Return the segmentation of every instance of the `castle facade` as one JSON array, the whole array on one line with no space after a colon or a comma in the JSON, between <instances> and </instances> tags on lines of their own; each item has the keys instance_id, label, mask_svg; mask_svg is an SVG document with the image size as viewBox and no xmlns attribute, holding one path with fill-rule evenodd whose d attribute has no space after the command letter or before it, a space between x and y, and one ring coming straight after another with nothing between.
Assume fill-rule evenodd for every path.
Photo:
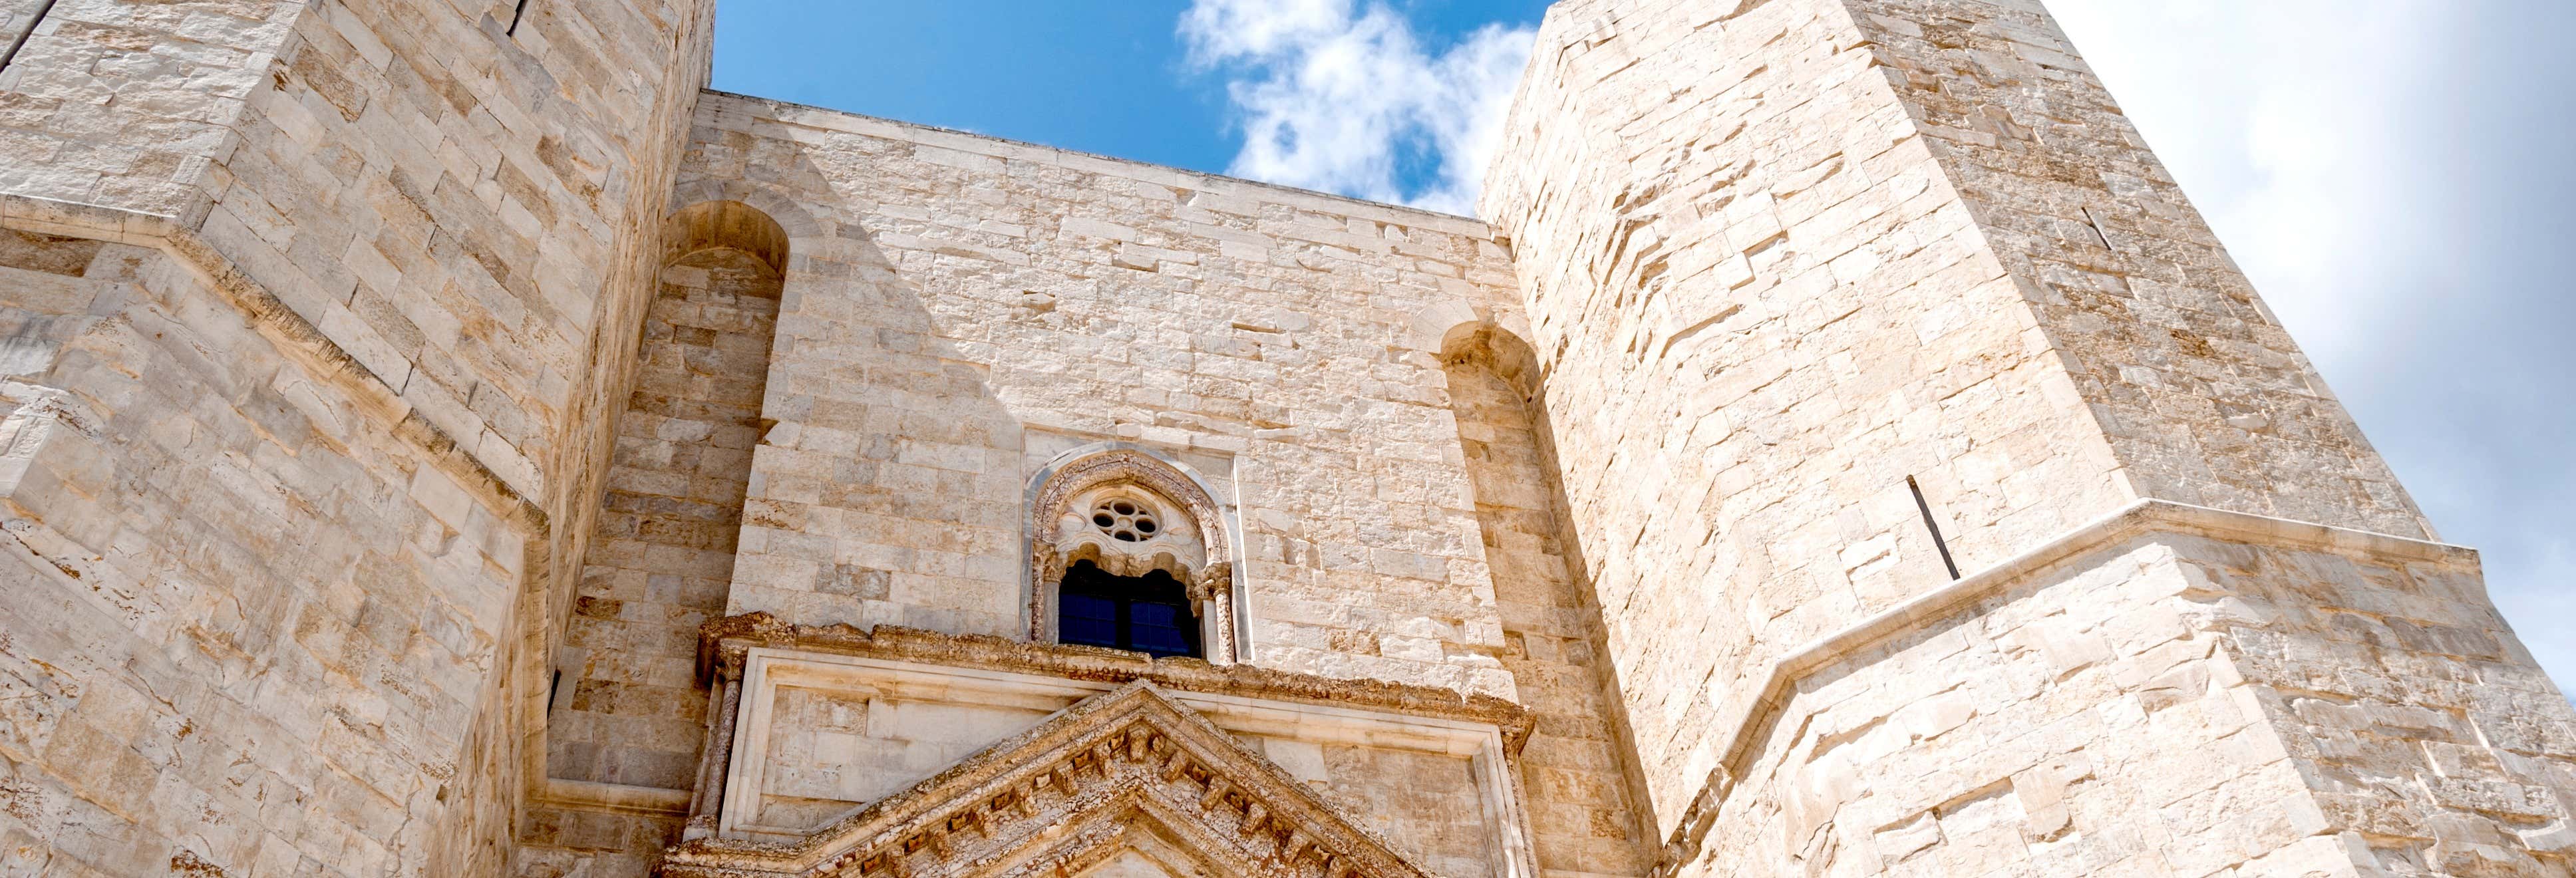
<instances>
[{"instance_id":1,"label":"castle facade","mask_svg":"<svg viewBox=\"0 0 2576 878\"><path fill-rule=\"evenodd\" d=\"M0 116L0 875L673 878L1978 875L2566 875L2576 871L2576 714L2488 601L2476 553L2439 537L2037 0L1562 0L1549 13L1474 220L707 90L712 0L7 0Z\"/></svg>"}]
</instances>

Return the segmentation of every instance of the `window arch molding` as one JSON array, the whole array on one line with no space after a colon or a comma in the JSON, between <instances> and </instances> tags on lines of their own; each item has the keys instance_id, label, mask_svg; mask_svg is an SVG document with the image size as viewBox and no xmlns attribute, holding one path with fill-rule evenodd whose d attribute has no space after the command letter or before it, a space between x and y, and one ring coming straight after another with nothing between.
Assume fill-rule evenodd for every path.
<instances>
[{"instance_id":1,"label":"window arch molding","mask_svg":"<svg viewBox=\"0 0 2576 878\"><path fill-rule=\"evenodd\" d=\"M1078 562L1089 561L1115 576L1138 576L1160 570L1184 584L1200 624L1202 651L1207 661L1222 664L1244 660L1242 594L1235 581L1234 543L1227 512L1202 480L1183 465L1126 443L1101 443L1062 454L1032 477L1028 490L1028 515L1025 524L1029 549L1027 610L1031 641L1058 643L1059 590L1068 571ZM1133 511L1120 512L1121 502Z\"/></svg>"}]
</instances>

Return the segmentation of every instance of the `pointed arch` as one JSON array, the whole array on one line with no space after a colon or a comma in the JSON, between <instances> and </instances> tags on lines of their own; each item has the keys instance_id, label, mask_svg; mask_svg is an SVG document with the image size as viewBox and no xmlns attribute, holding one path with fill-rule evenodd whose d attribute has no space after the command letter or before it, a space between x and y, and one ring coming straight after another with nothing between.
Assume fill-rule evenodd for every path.
<instances>
[{"instance_id":1,"label":"pointed arch","mask_svg":"<svg viewBox=\"0 0 2576 878\"><path fill-rule=\"evenodd\" d=\"M1072 565L1088 560L1113 575L1136 576L1160 570L1183 583L1200 620L1204 658L1218 664L1244 660L1241 594L1235 583L1234 540L1227 514L1203 480L1184 465L1126 443L1101 443L1062 454L1032 477L1028 491L1028 591L1026 604L1032 642L1058 642L1059 589ZM1133 516L1115 511L1117 504L1128 503L1155 522L1150 532L1137 532Z\"/></svg>"}]
</instances>

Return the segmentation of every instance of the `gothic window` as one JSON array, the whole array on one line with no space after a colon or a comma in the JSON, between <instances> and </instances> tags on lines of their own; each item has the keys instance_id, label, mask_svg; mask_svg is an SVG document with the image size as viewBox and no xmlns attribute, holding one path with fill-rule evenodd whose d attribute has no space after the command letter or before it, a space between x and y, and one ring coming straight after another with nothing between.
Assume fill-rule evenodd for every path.
<instances>
[{"instance_id":1,"label":"gothic window","mask_svg":"<svg viewBox=\"0 0 2576 878\"><path fill-rule=\"evenodd\" d=\"M1059 638L1061 642L1139 651L1159 656L1201 656L1199 623L1184 585L1163 570L1154 570L1141 577L1115 577L1088 560L1073 565L1059 585Z\"/></svg>"},{"instance_id":2,"label":"gothic window","mask_svg":"<svg viewBox=\"0 0 2576 878\"><path fill-rule=\"evenodd\" d=\"M1032 640L1108 647L1221 662L1239 661L1230 558L1218 507L1197 481L1172 465L1137 449L1113 449L1086 455L1069 455L1066 462L1039 474L1033 495L1029 614Z\"/></svg>"}]
</instances>

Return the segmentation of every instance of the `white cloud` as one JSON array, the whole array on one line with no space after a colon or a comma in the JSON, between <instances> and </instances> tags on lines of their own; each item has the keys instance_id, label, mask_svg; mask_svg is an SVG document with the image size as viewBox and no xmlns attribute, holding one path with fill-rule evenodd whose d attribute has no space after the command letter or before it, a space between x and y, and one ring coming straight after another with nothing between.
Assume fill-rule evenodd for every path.
<instances>
[{"instance_id":1,"label":"white cloud","mask_svg":"<svg viewBox=\"0 0 2576 878\"><path fill-rule=\"evenodd\" d=\"M1375 0L1360 6L1349 0L1197 0L1181 17L1179 29L1199 70L1223 72L1247 140L1228 171L1244 177L1463 214L1469 213L1535 36L1533 29L1487 25L1442 51L1428 51L1403 15Z\"/></svg>"},{"instance_id":2,"label":"white cloud","mask_svg":"<svg viewBox=\"0 0 2576 878\"><path fill-rule=\"evenodd\" d=\"M2576 561L2565 534L2576 517L2576 471L2564 457L2576 437L2576 349L2563 337L2576 327L2576 301L2563 292L2576 265L2576 225L2563 206L2576 197L2576 172L2563 157L2576 107L2576 80L2565 76L2553 37L2576 25L2576 5L2557 0L2162 0L2049 0L2053 12L2447 539L2483 549L2490 593L2537 657L2565 685L2576 675Z\"/></svg>"},{"instance_id":3,"label":"white cloud","mask_svg":"<svg viewBox=\"0 0 2576 878\"><path fill-rule=\"evenodd\" d=\"M2576 518L2576 468L2565 461L2576 440L2576 297L2565 292L2576 271L2576 166L2563 155L2576 126L2576 79L2565 76L2554 36L2576 29L2576 4L2558 0L2050 0L2048 5L2447 539L2483 548L2490 593L2540 661L2564 683L2576 683L2576 560L2567 532ZM1402 16L1372 0L1193 0L1180 28L1202 70L1225 70L1249 140L1232 169L1242 176L1466 213L1533 40L1530 30L1489 27L1438 56L1426 53ZM1407 157L1433 164L1429 182L1407 186Z\"/></svg>"}]
</instances>

